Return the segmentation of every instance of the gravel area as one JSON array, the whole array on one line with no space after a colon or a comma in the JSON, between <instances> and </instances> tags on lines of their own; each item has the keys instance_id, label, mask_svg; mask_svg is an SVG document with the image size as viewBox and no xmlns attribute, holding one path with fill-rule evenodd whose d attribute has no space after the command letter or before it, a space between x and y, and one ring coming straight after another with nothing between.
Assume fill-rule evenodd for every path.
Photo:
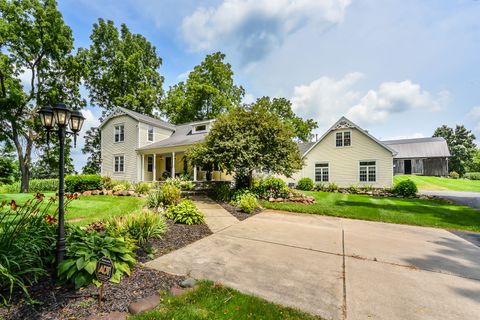
<instances>
[{"instance_id":1,"label":"gravel area","mask_svg":"<svg viewBox=\"0 0 480 320\"><path fill-rule=\"evenodd\" d=\"M239 220L242 221L259 213L263 211L263 207L257 207L252 214L249 214L241 211L238 207L230 205L230 204L222 202L218 202L222 207L234 216Z\"/></svg>"},{"instance_id":2,"label":"gravel area","mask_svg":"<svg viewBox=\"0 0 480 320\"><path fill-rule=\"evenodd\" d=\"M128 305L142 298L155 294L161 291L167 291L170 287L178 285L185 277L176 276L143 267L142 263L183 247L213 233L206 224L189 226L180 224L175 224L167 218L168 230L161 239L151 241L152 255L148 255L144 249L140 248L136 250L138 263L132 272L130 277L124 277L119 284L107 283L105 287L104 300L101 307L98 306L98 294L99 290L96 286L92 285L77 291L70 286L56 286L50 277L46 277L33 286L29 288L31 298L37 303L31 304L19 299L11 301L12 306L10 310L0 306L0 319L10 320L25 319L66 319L71 320L88 318L91 314L100 315L116 311L127 311ZM24 297L20 293L12 295L16 297Z\"/></svg>"}]
</instances>

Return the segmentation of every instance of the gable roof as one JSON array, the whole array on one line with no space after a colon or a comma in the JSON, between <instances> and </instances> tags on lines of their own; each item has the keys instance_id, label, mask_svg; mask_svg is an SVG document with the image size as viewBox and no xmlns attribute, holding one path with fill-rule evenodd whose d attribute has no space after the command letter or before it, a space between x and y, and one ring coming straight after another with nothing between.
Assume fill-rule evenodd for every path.
<instances>
[{"instance_id":1,"label":"gable roof","mask_svg":"<svg viewBox=\"0 0 480 320\"><path fill-rule=\"evenodd\" d=\"M151 117L122 107L116 107L114 111L110 113L106 119L101 123L99 127L100 129L111 119L117 116L123 115L127 115L138 121L166 129L171 131L175 131L175 125L172 124L163 120Z\"/></svg>"},{"instance_id":2,"label":"gable roof","mask_svg":"<svg viewBox=\"0 0 480 320\"><path fill-rule=\"evenodd\" d=\"M310 147L301 157L304 157L333 130L340 129L354 128L365 135L385 149L390 152L395 156L397 152L393 149L383 143L370 134L365 130L361 128L357 125L345 117L343 116L319 138L320 139L313 143Z\"/></svg>"},{"instance_id":3,"label":"gable roof","mask_svg":"<svg viewBox=\"0 0 480 320\"><path fill-rule=\"evenodd\" d=\"M384 144L388 146L397 151L397 153L394 158L419 158L442 157L451 157L446 140L442 137L430 137L428 138L404 139L399 140L395 140L383 141Z\"/></svg>"},{"instance_id":4,"label":"gable roof","mask_svg":"<svg viewBox=\"0 0 480 320\"><path fill-rule=\"evenodd\" d=\"M301 143L297 143L298 148L301 156L303 157L303 155L316 143L314 142L305 142L307 143L299 142Z\"/></svg>"},{"instance_id":5,"label":"gable roof","mask_svg":"<svg viewBox=\"0 0 480 320\"><path fill-rule=\"evenodd\" d=\"M200 142L204 140L208 132L196 133L192 133L192 127L196 124L203 124L208 123L214 120L203 120L201 121L191 122L175 126L176 128L173 134L169 137L165 139L142 147L136 150L148 150L163 147L177 146L188 145Z\"/></svg>"}]
</instances>

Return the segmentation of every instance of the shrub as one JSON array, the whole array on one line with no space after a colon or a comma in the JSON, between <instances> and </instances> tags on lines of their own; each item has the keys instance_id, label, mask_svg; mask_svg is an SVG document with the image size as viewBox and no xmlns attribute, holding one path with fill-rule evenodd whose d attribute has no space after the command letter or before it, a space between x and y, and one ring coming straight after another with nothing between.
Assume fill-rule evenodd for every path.
<instances>
[{"instance_id":1,"label":"shrub","mask_svg":"<svg viewBox=\"0 0 480 320\"><path fill-rule=\"evenodd\" d=\"M101 179L101 182L102 188L110 190L113 188L113 182L111 177L107 176L103 176Z\"/></svg>"},{"instance_id":2,"label":"shrub","mask_svg":"<svg viewBox=\"0 0 480 320\"><path fill-rule=\"evenodd\" d=\"M64 261L59 265L58 272L58 279L63 282L68 282L73 283L76 289L94 282L97 286L101 283L95 278L96 262L104 256L110 257L114 265L114 273L110 282L119 283L123 274L130 275L130 272L136 261L134 253L135 246L133 242L127 238L119 237L113 237L94 231L88 232L83 230L76 226L70 226L67 229L67 250Z\"/></svg>"},{"instance_id":3,"label":"shrub","mask_svg":"<svg viewBox=\"0 0 480 320\"><path fill-rule=\"evenodd\" d=\"M99 190L102 186L102 178L98 175L73 175L65 177L65 190L68 192L82 192L88 190Z\"/></svg>"},{"instance_id":4,"label":"shrub","mask_svg":"<svg viewBox=\"0 0 480 320\"><path fill-rule=\"evenodd\" d=\"M465 173L464 177L465 179L474 180L480 180L480 172L467 172L469 173Z\"/></svg>"},{"instance_id":5,"label":"shrub","mask_svg":"<svg viewBox=\"0 0 480 320\"><path fill-rule=\"evenodd\" d=\"M226 184L215 184L212 188L210 192L211 196L215 199L222 202L229 202L232 198L233 194L233 190L231 189L230 185Z\"/></svg>"},{"instance_id":6,"label":"shrub","mask_svg":"<svg viewBox=\"0 0 480 320\"><path fill-rule=\"evenodd\" d=\"M449 177L453 179L459 179L460 176L459 173L458 173L454 171L453 171L449 173Z\"/></svg>"},{"instance_id":7,"label":"shrub","mask_svg":"<svg viewBox=\"0 0 480 320\"><path fill-rule=\"evenodd\" d=\"M140 194L145 194L149 192L151 188L151 185L148 183L144 182L140 182L135 185L135 192L139 193Z\"/></svg>"},{"instance_id":8,"label":"shrub","mask_svg":"<svg viewBox=\"0 0 480 320\"><path fill-rule=\"evenodd\" d=\"M240 210L244 212L249 214L253 213L255 209L258 205L257 199L253 194L249 193L243 193L236 202Z\"/></svg>"},{"instance_id":9,"label":"shrub","mask_svg":"<svg viewBox=\"0 0 480 320\"><path fill-rule=\"evenodd\" d=\"M199 224L204 222L204 217L203 213L198 210L198 209L192 201L187 199L185 199L175 205L173 205L168 208L165 213L166 217L170 218L175 222L186 224L188 225Z\"/></svg>"},{"instance_id":10,"label":"shrub","mask_svg":"<svg viewBox=\"0 0 480 320\"><path fill-rule=\"evenodd\" d=\"M167 178L164 184L169 184L173 185L182 190L193 190L194 188L194 183L191 181L187 180L184 178L182 178L186 176L182 176L179 178Z\"/></svg>"},{"instance_id":11,"label":"shrub","mask_svg":"<svg viewBox=\"0 0 480 320\"><path fill-rule=\"evenodd\" d=\"M289 189L286 183L282 179L274 177L268 177L263 179L259 179L254 181L252 190L259 198L267 199L271 197L276 198L280 197L284 198L288 197Z\"/></svg>"},{"instance_id":12,"label":"shrub","mask_svg":"<svg viewBox=\"0 0 480 320\"><path fill-rule=\"evenodd\" d=\"M373 185L369 184L364 184L361 188L362 191L367 192L373 191L374 189Z\"/></svg>"},{"instance_id":13,"label":"shrub","mask_svg":"<svg viewBox=\"0 0 480 320\"><path fill-rule=\"evenodd\" d=\"M40 192L53 192L58 191L59 183L58 179L31 179L29 182L29 192L35 193ZM20 182L15 182L15 183L1 186L4 193L16 193L20 191Z\"/></svg>"},{"instance_id":14,"label":"shrub","mask_svg":"<svg viewBox=\"0 0 480 320\"><path fill-rule=\"evenodd\" d=\"M126 186L122 184L118 184L118 185L113 186L112 190L115 192L118 191L127 190L127 187Z\"/></svg>"},{"instance_id":15,"label":"shrub","mask_svg":"<svg viewBox=\"0 0 480 320\"><path fill-rule=\"evenodd\" d=\"M316 183L313 188L314 191L324 191L326 187L326 185L324 183L320 182L321 183Z\"/></svg>"},{"instance_id":16,"label":"shrub","mask_svg":"<svg viewBox=\"0 0 480 320\"><path fill-rule=\"evenodd\" d=\"M168 206L177 204L180 200L181 195L181 191L179 188L172 184L166 184L162 186L161 190L163 198L163 204L164 206Z\"/></svg>"},{"instance_id":17,"label":"shrub","mask_svg":"<svg viewBox=\"0 0 480 320\"><path fill-rule=\"evenodd\" d=\"M165 220L162 216L151 211L145 209L127 216L112 218L114 219L107 220L106 227L107 233L114 236L119 236L128 237L135 240L141 245L147 243L150 239L159 238L167 231L167 226Z\"/></svg>"},{"instance_id":18,"label":"shrub","mask_svg":"<svg viewBox=\"0 0 480 320\"><path fill-rule=\"evenodd\" d=\"M330 182L326 188L326 191L330 192L334 192L338 190L338 185L336 183L332 182L331 183Z\"/></svg>"},{"instance_id":19,"label":"shrub","mask_svg":"<svg viewBox=\"0 0 480 320\"><path fill-rule=\"evenodd\" d=\"M49 202L45 205L43 194L38 193L35 197L29 200L22 206L17 206L14 200L9 202L3 201L0 206L0 297L4 305L8 304L14 288L16 287L22 290L27 297L29 296L27 287L37 282L40 276L46 274L46 267L53 259L56 240L56 228L54 224L54 218L46 214L49 209L54 203L56 199L52 197ZM2 294L7 292L7 297ZM49 218L48 222L45 217Z\"/></svg>"},{"instance_id":20,"label":"shrub","mask_svg":"<svg viewBox=\"0 0 480 320\"><path fill-rule=\"evenodd\" d=\"M159 190L154 190L152 191L147 195L146 202L147 207L152 208L158 208L162 206L164 198L163 197L163 193L161 189L157 189Z\"/></svg>"},{"instance_id":21,"label":"shrub","mask_svg":"<svg viewBox=\"0 0 480 320\"><path fill-rule=\"evenodd\" d=\"M122 190L130 190L131 186L131 185L130 181L126 180L112 180L112 188L111 186L112 190L115 186L121 185L125 188Z\"/></svg>"},{"instance_id":22,"label":"shrub","mask_svg":"<svg viewBox=\"0 0 480 320\"><path fill-rule=\"evenodd\" d=\"M407 197L415 196L418 190L416 185L412 180L408 179L406 180L401 181L395 185L393 189L393 193L400 196Z\"/></svg>"},{"instance_id":23,"label":"shrub","mask_svg":"<svg viewBox=\"0 0 480 320\"><path fill-rule=\"evenodd\" d=\"M347 190L348 190L348 192L352 194L356 194L359 193L360 189L357 185L350 185Z\"/></svg>"},{"instance_id":24,"label":"shrub","mask_svg":"<svg viewBox=\"0 0 480 320\"><path fill-rule=\"evenodd\" d=\"M314 184L312 179L310 178L302 178L298 181L297 185L297 189L305 191L309 191L313 189Z\"/></svg>"}]
</instances>

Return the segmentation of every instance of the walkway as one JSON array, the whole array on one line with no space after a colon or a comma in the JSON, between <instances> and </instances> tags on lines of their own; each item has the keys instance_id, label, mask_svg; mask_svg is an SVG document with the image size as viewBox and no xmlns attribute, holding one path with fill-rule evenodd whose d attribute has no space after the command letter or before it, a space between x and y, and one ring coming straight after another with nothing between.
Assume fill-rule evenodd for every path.
<instances>
[{"instance_id":1,"label":"walkway","mask_svg":"<svg viewBox=\"0 0 480 320\"><path fill-rule=\"evenodd\" d=\"M299 308L327 319L476 319L480 313L480 248L444 230L345 219L313 215L284 213L277 211L268 210L241 222L235 223L212 235L148 263L149 267L171 273L222 282L241 291L259 296L271 301ZM223 221L222 216L212 215L210 221ZM206 201L205 208L219 209Z\"/></svg>"},{"instance_id":2,"label":"walkway","mask_svg":"<svg viewBox=\"0 0 480 320\"><path fill-rule=\"evenodd\" d=\"M205 221L208 226L213 233L216 233L239 222L237 218L232 215L221 206L209 198L205 196L196 196L194 199L195 203L199 210L205 214Z\"/></svg>"}]
</instances>

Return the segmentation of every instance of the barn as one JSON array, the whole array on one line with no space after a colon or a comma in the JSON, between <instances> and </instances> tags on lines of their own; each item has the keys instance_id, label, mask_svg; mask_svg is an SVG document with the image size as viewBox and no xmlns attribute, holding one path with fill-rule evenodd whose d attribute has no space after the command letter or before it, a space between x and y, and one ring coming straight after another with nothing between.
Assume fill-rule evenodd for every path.
<instances>
[{"instance_id":1,"label":"barn","mask_svg":"<svg viewBox=\"0 0 480 320\"><path fill-rule=\"evenodd\" d=\"M396 151L393 160L393 169L394 175L409 174L431 176L448 176L448 160L450 153L445 139L441 137L432 137L428 138L406 139L382 141L382 143Z\"/></svg>"}]
</instances>

